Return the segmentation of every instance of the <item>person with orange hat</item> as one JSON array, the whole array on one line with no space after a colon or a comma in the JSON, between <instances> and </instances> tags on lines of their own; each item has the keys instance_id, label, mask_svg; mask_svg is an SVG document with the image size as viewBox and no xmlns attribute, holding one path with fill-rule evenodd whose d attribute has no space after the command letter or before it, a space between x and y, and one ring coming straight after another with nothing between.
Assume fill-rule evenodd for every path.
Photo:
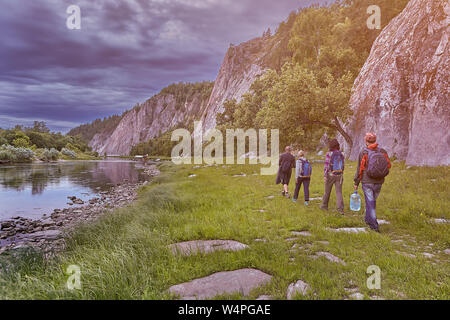
<instances>
[{"instance_id":1,"label":"person with orange hat","mask_svg":"<svg viewBox=\"0 0 450 320\"><path fill-rule=\"evenodd\" d=\"M376 142L377 138L374 133L368 132L365 136L366 147L360 152L358 164L354 179L354 186L357 191L360 182L361 183L365 199L365 221L372 230L379 232L379 228L376 216L376 201L381 191L382 184L384 183L385 177L389 174L389 170L391 167L391 163L387 153L384 149L380 148Z\"/></svg>"}]
</instances>

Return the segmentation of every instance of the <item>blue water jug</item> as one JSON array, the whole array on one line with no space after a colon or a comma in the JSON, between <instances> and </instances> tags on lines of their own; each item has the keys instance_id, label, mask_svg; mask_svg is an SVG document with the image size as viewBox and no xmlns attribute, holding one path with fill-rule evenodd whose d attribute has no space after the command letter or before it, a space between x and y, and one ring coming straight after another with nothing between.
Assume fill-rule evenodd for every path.
<instances>
[{"instance_id":1,"label":"blue water jug","mask_svg":"<svg viewBox=\"0 0 450 320\"><path fill-rule=\"evenodd\" d=\"M350 209L353 211L360 211L361 207L361 198L358 194L356 190L351 196L350 199Z\"/></svg>"}]
</instances>

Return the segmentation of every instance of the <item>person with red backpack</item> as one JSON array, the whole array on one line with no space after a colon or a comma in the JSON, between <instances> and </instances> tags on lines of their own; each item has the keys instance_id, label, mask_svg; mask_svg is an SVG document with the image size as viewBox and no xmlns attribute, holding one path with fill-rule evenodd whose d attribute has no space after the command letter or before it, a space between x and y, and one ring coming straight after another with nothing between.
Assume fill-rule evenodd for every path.
<instances>
[{"instance_id":1,"label":"person with red backpack","mask_svg":"<svg viewBox=\"0 0 450 320\"><path fill-rule=\"evenodd\" d=\"M376 216L376 201L379 195L386 176L389 174L389 170L391 167L391 163L387 153L384 149L380 148L376 141L376 135L372 133L367 133L365 136L366 147L360 152L358 164L354 180L354 186L356 191L361 181L365 199L365 221L373 231L379 232L379 228Z\"/></svg>"},{"instance_id":2,"label":"person with red backpack","mask_svg":"<svg viewBox=\"0 0 450 320\"><path fill-rule=\"evenodd\" d=\"M304 187L304 201L305 199L304 205L309 205L309 188L312 171L312 167L309 161L305 157L305 152L301 150L298 153L298 159L296 162L296 186L294 194L292 201L295 202L297 201L299 193L302 183Z\"/></svg>"},{"instance_id":3,"label":"person with red backpack","mask_svg":"<svg viewBox=\"0 0 450 320\"><path fill-rule=\"evenodd\" d=\"M340 150L340 145L336 138L329 141L329 152L327 152L326 157L324 170L324 174L325 192L323 197L322 204L320 207L323 210L328 210L328 204L333 185L335 185L336 193L337 209L340 214L344 215L344 204L342 190L343 180L344 164L344 156Z\"/></svg>"}]
</instances>

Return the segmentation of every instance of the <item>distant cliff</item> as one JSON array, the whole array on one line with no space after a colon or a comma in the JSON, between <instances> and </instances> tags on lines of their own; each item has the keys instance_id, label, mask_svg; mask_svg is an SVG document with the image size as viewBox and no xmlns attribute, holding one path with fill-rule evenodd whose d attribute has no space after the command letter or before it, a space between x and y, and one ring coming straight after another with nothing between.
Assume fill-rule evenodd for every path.
<instances>
[{"instance_id":1,"label":"distant cliff","mask_svg":"<svg viewBox=\"0 0 450 320\"><path fill-rule=\"evenodd\" d=\"M203 83L186 84L182 83L169 86L142 104L139 104L124 113L113 129L110 128L104 129L100 126L101 130L95 134L89 142L90 147L101 154L116 155L128 155L132 147L140 143L156 137L170 129L180 124L188 124L190 121L200 119L207 105L211 93L213 82L201 82Z\"/></svg>"},{"instance_id":2,"label":"distant cliff","mask_svg":"<svg viewBox=\"0 0 450 320\"><path fill-rule=\"evenodd\" d=\"M213 88L207 107L202 115L203 125L203 129L206 130L215 127L216 121L216 114L224 112L223 105L226 100L236 99L239 102L243 94L249 91L251 84L268 69L268 57L274 49L280 43L273 43L277 40L273 37L267 36L253 39L236 46L231 45L224 58Z\"/></svg>"},{"instance_id":3,"label":"distant cliff","mask_svg":"<svg viewBox=\"0 0 450 320\"><path fill-rule=\"evenodd\" d=\"M364 132L372 131L377 133L381 145L393 155L411 165L450 165L450 86L449 82L450 66L448 40L450 33L450 3L444 0L411 0L402 13L392 20L375 41L369 57L354 84L350 105L354 112L354 117L347 126L354 141L350 159L355 159L363 145Z\"/></svg>"}]
</instances>

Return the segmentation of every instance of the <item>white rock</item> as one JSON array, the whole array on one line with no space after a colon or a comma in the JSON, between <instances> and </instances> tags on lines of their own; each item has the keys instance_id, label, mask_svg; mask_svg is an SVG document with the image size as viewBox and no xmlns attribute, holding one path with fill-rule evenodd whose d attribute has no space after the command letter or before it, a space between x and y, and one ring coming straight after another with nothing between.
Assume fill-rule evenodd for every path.
<instances>
[{"instance_id":1,"label":"white rock","mask_svg":"<svg viewBox=\"0 0 450 320\"><path fill-rule=\"evenodd\" d=\"M312 236L312 234L310 232L306 231L291 231L291 234L298 236Z\"/></svg>"},{"instance_id":2,"label":"white rock","mask_svg":"<svg viewBox=\"0 0 450 320\"><path fill-rule=\"evenodd\" d=\"M336 229L332 228L328 228L328 230L338 232L356 233L363 233L367 232L365 228L359 228L355 227L351 228L347 227L348 228L338 228Z\"/></svg>"},{"instance_id":3,"label":"white rock","mask_svg":"<svg viewBox=\"0 0 450 320\"><path fill-rule=\"evenodd\" d=\"M355 300L362 300L364 299L364 295L358 292L351 294L350 297Z\"/></svg>"},{"instance_id":4,"label":"white rock","mask_svg":"<svg viewBox=\"0 0 450 320\"><path fill-rule=\"evenodd\" d=\"M311 288L309 284L301 280L298 280L298 281L289 285L287 291L287 298L288 300L292 300L295 296L299 294L305 296Z\"/></svg>"}]
</instances>

